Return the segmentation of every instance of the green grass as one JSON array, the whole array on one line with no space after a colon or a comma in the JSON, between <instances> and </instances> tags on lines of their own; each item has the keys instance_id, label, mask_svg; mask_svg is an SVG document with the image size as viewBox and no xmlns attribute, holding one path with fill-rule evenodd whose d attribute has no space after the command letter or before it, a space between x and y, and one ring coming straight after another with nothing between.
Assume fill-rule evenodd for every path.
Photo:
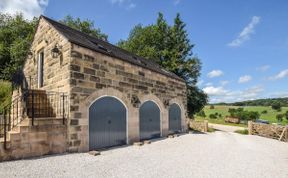
<instances>
[{"instance_id":1,"label":"green grass","mask_svg":"<svg viewBox=\"0 0 288 178\"><path fill-rule=\"evenodd\" d=\"M247 129L243 129L245 130L236 130L235 133L238 133L244 135L248 135L249 134Z\"/></svg>"},{"instance_id":2,"label":"green grass","mask_svg":"<svg viewBox=\"0 0 288 178\"><path fill-rule=\"evenodd\" d=\"M211 133L216 131L214 128L208 127L208 131L207 132Z\"/></svg>"},{"instance_id":3,"label":"green grass","mask_svg":"<svg viewBox=\"0 0 288 178\"><path fill-rule=\"evenodd\" d=\"M237 124L225 123L224 118L229 115L229 111L228 113L229 108L240 108L236 106L220 106L216 105L214 109L210 109L210 106L205 106L204 110L206 115L206 118L195 116L196 118L196 120L208 120L208 122L218 124L232 125L241 126L247 126L244 124ZM277 123L276 115L281 113L284 114L287 110L288 112L288 107L282 107L282 111L279 112L274 110L270 107L266 106L246 106L245 105L244 110L251 111L255 111L259 112L260 116L260 119L268 120L271 123ZM216 112L222 115L222 118L212 119L209 118L210 113L211 114L215 114ZM285 125L288 124L288 120L285 118L283 118L283 120L281 124ZM265 109L267 112L267 114L263 114L260 112L264 111Z\"/></svg>"}]
</instances>

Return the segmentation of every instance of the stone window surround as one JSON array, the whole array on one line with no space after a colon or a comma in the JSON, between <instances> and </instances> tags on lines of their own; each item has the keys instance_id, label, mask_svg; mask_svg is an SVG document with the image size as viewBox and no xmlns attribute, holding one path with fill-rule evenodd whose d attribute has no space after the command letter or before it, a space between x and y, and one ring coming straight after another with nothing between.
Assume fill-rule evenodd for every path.
<instances>
[{"instance_id":1,"label":"stone window surround","mask_svg":"<svg viewBox=\"0 0 288 178\"><path fill-rule=\"evenodd\" d=\"M81 143L78 151L89 151L89 107L96 101L100 98L107 96L113 97L120 101L125 107L127 111L126 119L127 123L127 144L131 144L140 140L139 113L139 108L137 108L132 105L130 100L128 100L125 94L113 88L103 88L105 89L98 90L93 93L80 104L79 111L82 115L81 121L86 124L82 124L87 127L85 129L81 129ZM160 111L160 115L161 137L166 137L169 133L169 107L165 107L162 101L156 96L152 94L149 94L138 97L142 105L146 101L153 101L159 107ZM180 106L181 112L181 123L182 131L187 130L187 125L184 106L180 99L174 98L169 101L169 106L174 103Z\"/></svg>"}]
</instances>

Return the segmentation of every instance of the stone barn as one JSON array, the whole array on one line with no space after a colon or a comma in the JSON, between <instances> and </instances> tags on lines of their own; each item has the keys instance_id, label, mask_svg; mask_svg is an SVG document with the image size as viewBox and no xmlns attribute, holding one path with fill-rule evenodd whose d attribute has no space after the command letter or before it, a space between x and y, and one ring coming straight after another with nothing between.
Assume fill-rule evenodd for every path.
<instances>
[{"instance_id":1,"label":"stone barn","mask_svg":"<svg viewBox=\"0 0 288 178\"><path fill-rule=\"evenodd\" d=\"M0 126L0 160L6 160L66 152L85 152L91 150L95 150L167 136L173 133L187 131L186 108L187 103L186 94L186 84L182 79L149 60L126 51L109 43L68 27L44 16L41 15L33 41L22 71L16 77L21 83L21 87L14 92L12 104L8 106L1 117Z\"/></svg>"}]
</instances>

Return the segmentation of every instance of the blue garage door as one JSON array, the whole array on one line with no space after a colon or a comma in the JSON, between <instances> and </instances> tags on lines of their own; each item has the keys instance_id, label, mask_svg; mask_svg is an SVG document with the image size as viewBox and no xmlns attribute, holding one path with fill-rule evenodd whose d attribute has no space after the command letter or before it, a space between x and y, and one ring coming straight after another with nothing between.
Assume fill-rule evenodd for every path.
<instances>
[{"instance_id":1,"label":"blue garage door","mask_svg":"<svg viewBox=\"0 0 288 178\"><path fill-rule=\"evenodd\" d=\"M181 111L180 107L176 104L175 103L173 104L169 107L169 132L172 133L176 133L181 131Z\"/></svg>"},{"instance_id":2,"label":"blue garage door","mask_svg":"<svg viewBox=\"0 0 288 178\"><path fill-rule=\"evenodd\" d=\"M140 140L145 140L160 137L161 134L160 129L160 111L159 107L153 102L151 101L147 101L141 105L140 110Z\"/></svg>"},{"instance_id":3,"label":"blue garage door","mask_svg":"<svg viewBox=\"0 0 288 178\"><path fill-rule=\"evenodd\" d=\"M126 132L127 128L126 123L126 109L124 105L117 99L113 97L102 97L94 102L89 109L89 149L92 150L104 148L126 144L126 138L127 140Z\"/></svg>"}]
</instances>

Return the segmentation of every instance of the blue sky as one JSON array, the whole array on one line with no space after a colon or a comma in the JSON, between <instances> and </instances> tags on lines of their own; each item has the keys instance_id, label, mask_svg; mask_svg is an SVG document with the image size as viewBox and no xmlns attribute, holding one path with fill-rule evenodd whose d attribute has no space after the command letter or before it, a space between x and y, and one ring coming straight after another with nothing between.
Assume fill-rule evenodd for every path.
<instances>
[{"instance_id":1,"label":"blue sky","mask_svg":"<svg viewBox=\"0 0 288 178\"><path fill-rule=\"evenodd\" d=\"M115 43L122 39L126 39L133 26L140 23L144 25L154 23L157 17L157 12L162 12L169 23L172 23L177 12L179 12L183 20L187 25L186 29L189 33L190 40L196 45L194 52L201 60L203 64L202 73L198 86L210 95L210 102L230 102L260 98L277 97L288 97L288 0L282 0L275 1L271 0L251 0L247 1L233 0L117 0L60 0L8 0L1 0L0 7L1 12L15 13L15 11L21 11L28 18L42 14L55 19L60 19L69 14L75 17L93 20L96 26L109 35L109 42Z\"/></svg>"}]
</instances>

